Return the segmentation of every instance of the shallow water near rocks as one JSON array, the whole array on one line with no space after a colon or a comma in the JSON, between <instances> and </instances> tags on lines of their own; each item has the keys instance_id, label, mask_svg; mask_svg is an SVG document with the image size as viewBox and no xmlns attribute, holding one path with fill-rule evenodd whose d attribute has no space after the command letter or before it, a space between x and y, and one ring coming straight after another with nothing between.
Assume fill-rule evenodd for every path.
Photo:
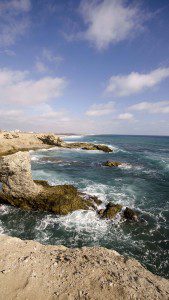
<instances>
[{"instance_id":1,"label":"shallow water near rocks","mask_svg":"<svg viewBox=\"0 0 169 300\"><path fill-rule=\"evenodd\" d=\"M63 149L55 148L48 150L31 151L33 178L47 180L51 185L62 184L72 184L82 191L99 197L105 204L109 201L122 204L138 210L145 221L141 223L131 223L123 222L119 215L113 222L99 219L94 211L90 211L86 212L82 211L78 211L66 216L56 216L51 214L36 212L26 212L13 207L2 205L0 208L0 233L3 233L25 239L34 239L46 244L62 244L69 247L96 246L102 246L107 248L116 250L123 255L128 255L137 259L152 272L165 277L169 277L169 243L168 239L169 235L169 206L168 202L169 194L169 137L122 136L105 135L93 136L81 136L66 138L69 142L77 141L99 143L108 145L113 148L113 153L104 153L100 151L91 151ZM112 168L101 166L107 160L112 160L119 161L123 163L120 167Z\"/></svg>"}]
</instances>

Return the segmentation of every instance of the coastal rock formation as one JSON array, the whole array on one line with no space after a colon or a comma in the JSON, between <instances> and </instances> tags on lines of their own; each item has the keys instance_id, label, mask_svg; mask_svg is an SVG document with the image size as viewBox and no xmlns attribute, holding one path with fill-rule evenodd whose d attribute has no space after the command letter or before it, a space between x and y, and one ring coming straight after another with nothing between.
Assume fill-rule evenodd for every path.
<instances>
[{"instance_id":1,"label":"coastal rock formation","mask_svg":"<svg viewBox=\"0 0 169 300\"><path fill-rule=\"evenodd\" d=\"M106 208L101 210L98 212L101 218L106 218L112 220L110 219L114 219L115 216L121 211L122 207L123 206L119 204L109 203L106 206Z\"/></svg>"},{"instance_id":2,"label":"coastal rock formation","mask_svg":"<svg viewBox=\"0 0 169 300\"><path fill-rule=\"evenodd\" d=\"M113 167L117 167L123 164L121 162L113 161L105 161L107 162L103 163L103 166Z\"/></svg>"},{"instance_id":3,"label":"coastal rock formation","mask_svg":"<svg viewBox=\"0 0 169 300\"><path fill-rule=\"evenodd\" d=\"M67 143L63 141L62 141L60 137L56 135L51 133L46 134L38 133L40 134L32 133L28 133L18 132L20 133L12 132L0 132L0 156L12 154L17 152L18 151L26 151L30 150L43 149L43 148L47 149L56 146L64 148L78 148L86 150L98 150L106 152L112 152L112 149L105 145L97 145L90 143Z\"/></svg>"},{"instance_id":4,"label":"coastal rock formation","mask_svg":"<svg viewBox=\"0 0 169 300\"><path fill-rule=\"evenodd\" d=\"M17 152L17 153L10 155L1 157L0 162L0 180L3 184L2 186L2 190L3 194L10 198L30 198L34 197L39 194L40 190L41 190L40 186L36 185L32 179L31 171L31 167L30 156L28 152Z\"/></svg>"},{"instance_id":5,"label":"coastal rock formation","mask_svg":"<svg viewBox=\"0 0 169 300\"><path fill-rule=\"evenodd\" d=\"M124 209L123 210L123 206L119 204L115 204L110 202L106 205L106 208L104 209L100 209L98 212L99 216L102 218L110 219L111 220L115 218L118 213L121 213L121 216L125 219L131 221L139 221L139 217L138 212L132 209L127 207Z\"/></svg>"},{"instance_id":6,"label":"coastal rock formation","mask_svg":"<svg viewBox=\"0 0 169 300\"><path fill-rule=\"evenodd\" d=\"M75 148L81 148L83 150L97 150L101 151L106 152L108 153L114 151L111 148L105 145L98 144L88 143L84 143L80 142L76 143L68 143L62 142L61 145L62 147L67 148L73 149L73 148L77 149Z\"/></svg>"},{"instance_id":7,"label":"coastal rock formation","mask_svg":"<svg viewBox=\"0 0 169 300\"><path fill-rule=\"evenodd\" d=\"M53 299L64 300L74 300L78 299L97 300L121 300L119 299L127 300L131 299L148 300L158 299L159 300L165 300L169 299L169 281L153 274L142 266L139 262L134 259L121 256L118 252L100 247L86 247L79 249L70 249L63 246L59 246L43 245L34 241L23 241L19 239L6 236L0 236L0 299L6 300L15 299L23 300L25 299L30 300L34 299L39 300Z\"/></svg>"},{"instance_id":8,"label":"coastal rock formation","mask_svg":"<svg viewBox=\"0 0 169 300\"><path fill-rule=\"evenodd\" d=\"M30 154L27 152L17 152L17 153L1 157L0 162L0 180L2 183L2 192L0 192L0 202L9 203L20 208L28 210L38 210L51 212L56 214L65 215L79 209L87 210L91 208L97 210L98 205L103 204L97 197L81 193L72 185L63 185L51 186L45 181L32 179L31 170ZM122 209L122 205L118 204L108 203L106 208L98 211L98 215L102 218L113 219ZM123 214L124 218L130 220L134 221L138 220L137 214L129 208L126 208Z\"/></svg>"},{"instance_id":9,"label":"coastal rock formation","mask_svg":"<svg viewBox=\"0 0 169 300\"><path fill-rule=\"evenodd\" d=\"M138 221L139 219L138 213L130 208L126 207L123 213L125 219L133 221Z\"/></svg>"},{"instance_id":10,"label":"coastal rock formation","mask_svg":"<svg viewBox=\"0 0 169 300\"><path fill-rule=\"evenodd\" d=\"M69 185L65 185L51 186L45 181L33 181L31 173L30 155L26 152L18 152L11 155L5 156L0 159L0 180L2 183L2 191L0 194L0 201L2 202L9 203L20 208L30 210L39 210L52 212L56 214L64 215L69 213L75 210L82 209L87 209L95 207L95 202L93 197L86 199L80 194L74 186Z\"/></svg>"},{"instance_id":11,"label":"coastal rock formation","mask_svg":"<svg viewBox=\"0 0 169 300\"><path fill-rule=\"evenodd\" d=\"M60 139L61 138L53 134L38 134L37 136L39 140L41 140L43 143L54 146L61 146L62 140Z\"/></svg>"}]
</instances>

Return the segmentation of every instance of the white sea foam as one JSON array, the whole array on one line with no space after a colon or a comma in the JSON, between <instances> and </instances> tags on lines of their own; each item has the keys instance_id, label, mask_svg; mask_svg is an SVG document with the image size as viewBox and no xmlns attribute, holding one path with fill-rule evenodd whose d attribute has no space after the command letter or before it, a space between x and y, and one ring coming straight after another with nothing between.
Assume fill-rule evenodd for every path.
<instances>
[{"instance_id":1,"label":"white sea foam","mask_svg":"<svg viewBox=\"0 0 169 300\"><path fill-rule=\"evenodd\" d=\"M4 228L2 224L2 221L0 219L0 235L4 234L5 233Z\"/></svg>"},{"instance_id":2,"label":"white sea foam","mask_svg":"<svg viewBox=\"0 0 169 300\"><path fill-rule=\"evenodd\" d=\"M88 211L78 210L80 211L75 211L65 216L56 217L49 215L43 218L40 222L36 227L36 230L41 232L47 229L54 228L55 225L57 225L61 228L67 231L74 231L78 233L80 232L84 232L96 234L98 233L102 235L103 235L107 232L109 224L106 220L102 220L98 218L98 216L95 211L90 210Z\"/></svg>"},{"instance_id":3,"label":"white sea foam","mask_svg":"<svg viewBox=\"0 0 169 300\"><path fill-rule=\"evenodd\" d=\"M84 137L84 135L71 135L69 136L62 136L60 137L67 140L68 139L79 139Z\"/></svg>"},{"instance_id":4,"label":"white sea foam","mask_svg":"<svg viewBox=\"0 0 169 300\"><path fill-rule=\"evenodd\" d=\"M4 204L0 205L0 215L5 215L9 213L10 209L10 207L6 205L2 205Z\"/></svg>"},{"instance_id":5,"label":"white sea foam","mask_svg":"<svg viewBox=\"0 0 169 300\"><path fill-rule=\"evenodd\" d=\"M107 146L111 149L112 149L114 153L120 152L124 152L127 153L129 152L125 150L118 147L118 146L110 144L106 144L106 146Z\"/></svg>"}]
</instances>

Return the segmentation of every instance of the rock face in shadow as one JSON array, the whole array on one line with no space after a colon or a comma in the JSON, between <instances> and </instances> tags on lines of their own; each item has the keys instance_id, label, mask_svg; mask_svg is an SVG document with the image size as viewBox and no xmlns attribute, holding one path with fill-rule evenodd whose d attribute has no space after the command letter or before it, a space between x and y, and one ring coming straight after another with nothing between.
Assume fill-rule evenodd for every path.
<instances>
[{"instance_id":1,"label":"rock face in shadow","mask_svg":"<svg viewBox=\"0 0 169 300\"><path fill-rule=\"evenodd\" d=\"M40 140L45 144L51 145L54 146L61 146L62 140L60 139L61 138L53 134L38 134L37 136L39 140Z\"/></svg>"},{"instance_id":2,"label":"rock face in shadow","mask_svg":"<svg viewBox=\"0 0 169 300\"><path fill-rule=\"evenodd\" d=\"M107 204L105 209L100 209L102 210L98 211L99 216L102 218L110 219L110 220L114 219L117 214L122 210L122 205L119 204L109 203Z\"/></svg>"},{"instance_id":3,"label":"rock face in shadow","mask_svg":"<svg viewBox=\"0 0 169 300\"><path fill-rule=\"evenodd\" d=\"M132 221L138 221L139 219L139 217L138 213L130 208L126 207L123 213L125 219Z\"/></svg>"},{"instance_id":4,"label":"rock face in shadow","mask_svg":"<svg viewBox=\"0 0 169 300\"><path fill-rule=\"evenodd\" d=\"M47 182L43 181L33 181L31 173L30 155L26 152L17 152L17 153L7 156L1 158L0 163L0 179L2 183L2 191L0 194L0 201L4 203L9 203L20 208L30 210L39 210L51 212L58 214L64 215L76 210L80 209L84 209L84 210L95 207L95 202L93 198L85 199L77 190L74 186L70 185L66 185L50 186Z\"/></svg>"}]
</instances>

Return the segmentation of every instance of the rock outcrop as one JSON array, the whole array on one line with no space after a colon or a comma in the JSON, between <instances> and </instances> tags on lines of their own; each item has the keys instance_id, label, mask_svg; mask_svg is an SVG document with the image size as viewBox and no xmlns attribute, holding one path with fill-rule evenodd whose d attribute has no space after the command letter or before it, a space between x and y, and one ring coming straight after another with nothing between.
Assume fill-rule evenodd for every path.
<instances>
[{"instance_id":1,"label":"rock outcrop","mask_svg":"<svg viewBox=\"0 0 169 300\"><path fill-rule=\"evenodd\" d=\"M113 161L107 161L103 163L103 166L113 167L117 167L123 164L121 162Z\"/></svg>"},{"instance_id":2,"label":"rock outcrop","mask_svg":"<svg viewBox=\"0 0 169 300\"><path fill-rule=\"evenodd\" d=\"M23 241L19 239L0 235L0 299L5 300L17 299L22 300L26 299L30 300L34 299L39 300L53 299L54 300L104 300L133 300L137 299L142 300L169 300L169 281L153 274L142 266L139 262L134 259L121 256L118 252L100 247L86 247L79 249L70 249L63 246L46 246L34 241Z\"/></svg>"},{"instance_id":3,"label":"rock outcrop","mask_svg":"<svg viewBox=\"0 0 169 300\"><path fill-rule=\"evenodd\" d=\"M79 143L68 143L62 142L61 145L62 147L67 148L73 149L73 148L77 149L79 148L83 150L97 150L102 151L108 153L114 151L111 148L105 145L89 143L77 142Z\"/></svg>"},{"instance_id":4,"label":"rock outcrop","mask_svg":"<svg viewBox=\"0 0 169 300\"><path fill-rule=\"evenodd\" d=\"M44 134L39 133L39 134L34 133L30 133L0 132L0 156L16 153L18 151L25 151L32 150L55 147L56 146L64 148L78 148L86 150L98 150L106 152L112 152L112 149L105 145L97 145L90 143L67 143L63 141L62 141L60 137L52 133Z\"/></svg>"},{"instance_id":5,"label":"rock outcrop","mask_svg":"<svg viewBox=\"0 0 169 300\"><path fill-rule=\"evenodd\" d=\"M41 189L39 185L36 185L32 179L31 171L31 167L30 156L28 152L17 152L17 153L10 155L1 157L0 162L0 180L3 184L2 186L2 190L3 194L10 198L33 198L38 195Z\"/></svg>"},{"instance_id":6,"label":"rock outcrop","mask_svg":"<svg viewBox=\"0 0 169 300\"><path fill-rule=\"evenodd\" d=\"M32 210L39 210L46 211L58 214L64 215L79 209L84 209L95 208L95 200L93 197L86 199L78 191L74 186L70 185L65 185L51 186L45 181L33 181L31 173L30 155L26 152L18 152L11 155L5 156L0 159L0 180L2 183L2 191L0 194L0 202L5 202L23 209Z\"/></svg>"},{"instance_id":7,"label":"rock outcrop","mask_svg":"<svg viewBox=\"0 0 169 300\"><path fill-rule=\"evenodd\" d=\"M98 205L102 203L96 196L92 196L79 192L73 185L64 185L50 186L46 181L32 180L30 154L27 152L19 152L6 156L0 157L0 180L2 183L2 190L0 193L0 203L6 203L28 210L38 210L51 212L56 214L65 215L79 209L87 210L88 209L92 209L97 210ZM102 218L113 219L122 209L122 205L118 204L108 203L105 209L98 210L98 215ZM137 221L138 219L136 212L127 207L123 213L123 217L128 220Z\"/></svg>"},{"instance_id":8,"label":"rock outcrop","mask_svg":"<svg viewBox=\"0 0 169 300\"><path fill-rule=\"evenodd\" d=\"M122 209L122 205L118 204L109 203L105 206L107 207L104 209L99 210L98 212L101 218L103 218L110 219L110 220L115 218L115 217Z\"/></svg>"}]
</instances>

